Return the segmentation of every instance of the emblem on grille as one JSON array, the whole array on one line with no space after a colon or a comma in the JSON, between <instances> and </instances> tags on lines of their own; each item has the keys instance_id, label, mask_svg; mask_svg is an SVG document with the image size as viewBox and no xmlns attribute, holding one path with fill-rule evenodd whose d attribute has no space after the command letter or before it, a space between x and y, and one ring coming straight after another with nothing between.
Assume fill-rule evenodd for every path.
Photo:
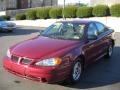
<instances>
[{"instance_id":1,"label":"emblem on grille","mask_svg":"<svg viewBox=\"0 0 120 90\"><path fill-rule=\"evenodd\" d=\"M11 58L13 62L17 63L18 64L26 64L26 65L31 63L33 61L30 59L25 57L21 57L13 55L12 54L12 58Z\"/></svg>"}]
</instances>

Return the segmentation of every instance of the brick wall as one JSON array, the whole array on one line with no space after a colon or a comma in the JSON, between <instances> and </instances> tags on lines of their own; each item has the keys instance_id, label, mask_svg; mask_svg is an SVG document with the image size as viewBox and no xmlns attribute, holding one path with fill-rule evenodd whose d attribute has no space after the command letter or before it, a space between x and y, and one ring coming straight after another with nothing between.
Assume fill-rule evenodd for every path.
<instances>
[{"instance_id":1,"label":"brick wall","mask_svg":"<svg viewBox=\"0 0 120 90\"><path fill-rule=\"evenodd\" d=\"M17 0L17 8L19 9L23 9L28 8L28 0Z\"/></svg>"}]
</instances>

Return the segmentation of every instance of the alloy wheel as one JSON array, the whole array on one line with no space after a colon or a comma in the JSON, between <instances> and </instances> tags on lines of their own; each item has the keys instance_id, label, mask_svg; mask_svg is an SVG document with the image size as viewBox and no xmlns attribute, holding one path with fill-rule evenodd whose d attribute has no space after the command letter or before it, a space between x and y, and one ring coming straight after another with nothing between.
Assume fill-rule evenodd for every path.
<instances>
[{"instance_id":1,"label":"alloy wheel","mask_svg":"<svg viewBox=\"0 0 120 90\"><path fill-rule=\"evenodd\" d=\"M75 81L79 80L79 79L81 75L81 63L80 62L76 62L73 68L73 72L72 77L73 75L73 80Z\"/></svg>"}]
</instances>

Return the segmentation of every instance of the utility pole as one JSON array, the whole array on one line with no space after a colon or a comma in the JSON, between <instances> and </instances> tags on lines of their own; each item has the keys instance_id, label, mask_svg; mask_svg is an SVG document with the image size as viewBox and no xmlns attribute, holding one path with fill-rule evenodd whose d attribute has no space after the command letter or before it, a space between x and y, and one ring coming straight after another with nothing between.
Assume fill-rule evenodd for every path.
<instances>
[{"instance_id":1,"label":"utility pole","mask_svg":"<svg viewBox=\"0 0 120 90\"><path fill-rule=\"evenodd\" d=\"M32 6L32 0L30 0L30 9Z\"/></svg>"},{"instance_id":2,"label":"utility pole","mask_svg":"<svg viewBox=\"0 0 120 90\"><path fill-rule=\"evenodd\" d=\"M64 0L63 9L64 11L65 7L65 0ZM63 12L63 18L65 21L65 17Z\"/></svg>"},{"instance_id":3,"label":"utility pole","mask_svg":"<svg viewBox=\"0 0 120 90\"><path fill-rule=\"evenodd\" d=\"M54 0L51 0L51 6L52 8L53 1Z\"/></svg>"},{"instance_id":4,"label":"utility pole","mask_svg":"<svg viewBox=\"0 0 120 90\"><path fill-rule=\"evenodd\" d=\"M7 10L7 4L8 6L7 1L8 0L5 0L5 5L4 10ZM3 3L3 0L2 1Z\"/></svg>"},{"instance_id":5,"label":"utility pole","mask_svg":"<svg viewBox=\"0 0 120 90\"><path fill-rule=\"evenodd\" d=\"M79 7L81 4L80 5L81 1L79 0Z\"/></svg>"},{"instance_id":6,"label":"utility pole","mask_svg":"<svg viewBox=\"0 0 120 90\"><path fill-rule=\"evenodd\" d=\"M46 6L45 5L45 0L42 0L42 7Z\"/></svg>"}]
</instances>

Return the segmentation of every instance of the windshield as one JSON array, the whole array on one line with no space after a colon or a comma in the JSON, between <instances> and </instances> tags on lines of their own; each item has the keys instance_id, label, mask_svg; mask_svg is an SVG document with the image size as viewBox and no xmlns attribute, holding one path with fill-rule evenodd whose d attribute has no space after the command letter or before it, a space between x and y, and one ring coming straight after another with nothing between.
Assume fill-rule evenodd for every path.
<instances>
[{"instance_id":1,"label":"windshield","mask_svg":"<svg viewBox=\"0 0 120 90\"><path fill-rule=\"evenodd\" d=\"M80 39L81 39L83 35L85 26L85 24L81 24L75 23L74 24L70 23L56 23L54 24L49 27L44 31L40 34L43 36L52 38L61 39L77 39L75 40Z\"/></svg>"}]
</instances>

